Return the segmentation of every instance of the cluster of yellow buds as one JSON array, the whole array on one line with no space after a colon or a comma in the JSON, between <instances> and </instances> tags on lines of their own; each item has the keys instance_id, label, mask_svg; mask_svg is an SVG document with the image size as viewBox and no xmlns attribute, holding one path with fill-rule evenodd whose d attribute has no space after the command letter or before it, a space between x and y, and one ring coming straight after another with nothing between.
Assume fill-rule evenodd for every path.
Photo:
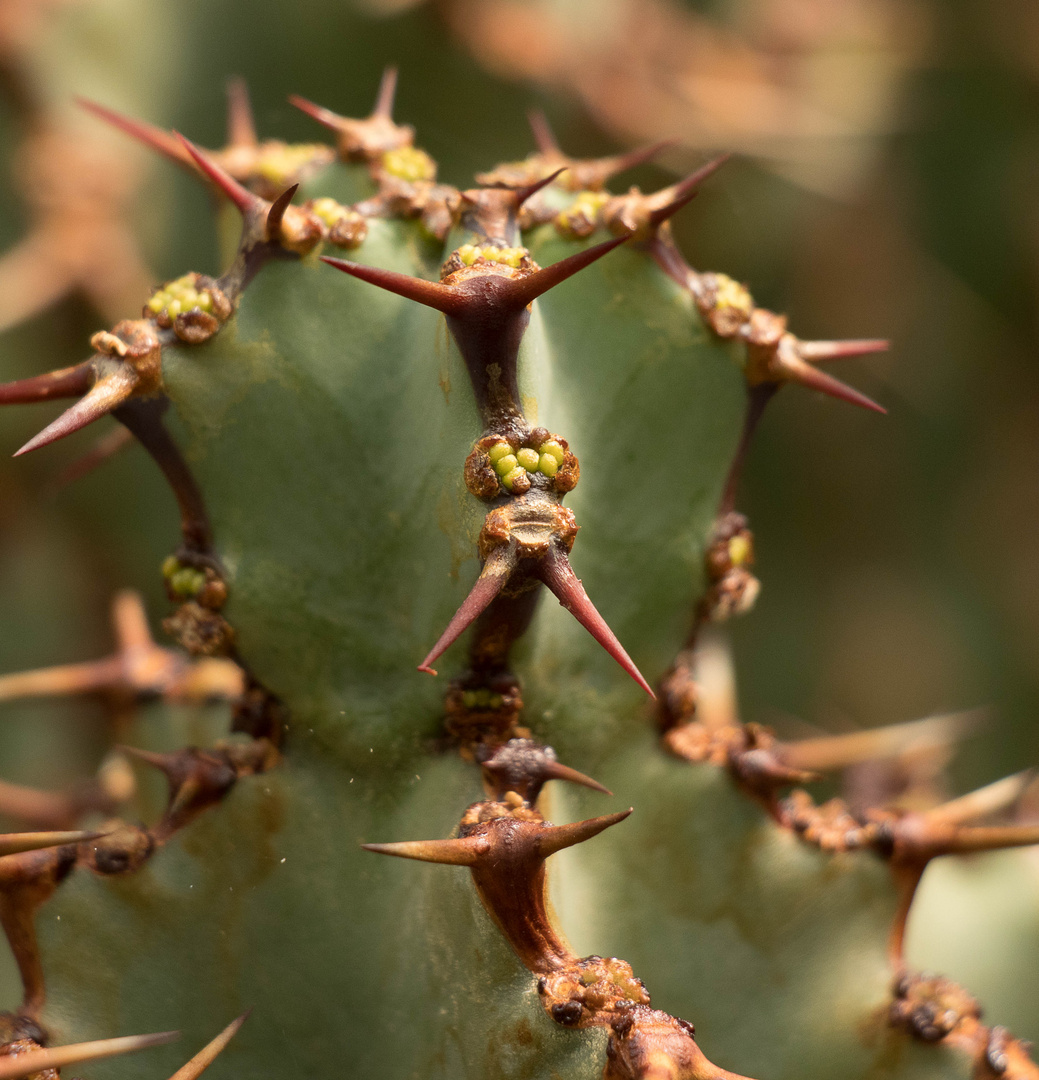
<instances>
[{"instance_id":1,"label":"cluster of yellow buds","mask_svg":"<svg viewBox=\"0 0 1039 1080\"><path fill-rule=\"evenodd\" d=\"M203 312L212 313L214 308L213 295L209 290L197 288L199 274L189 273L164 285L153 294L145 306L145 314L157 317L164 315L171 321L178 315L198 308Z\"/></svg>"},{"instance_id":2,"label":"cluster of yellow buds","mask_svg":"<svg viewBox=\"0 0 1039 1080\"><path fill-rule=\"evenodd\" d=\"M311 170L329 164L333 156L329 147L316 143L290 144L270 139L261 145L251 171L254 176L266 182L266 190L279 193Z\"/></svg>"},{"instance_id":3,"label":"cluster of yellow buds","mask_svg":"<svg viewBox=\"0 0 1039 1080\"><path fill-rule=\"evenodd\" d=\"M514 452L509 443L503 440L490 447L487 453L491 463L501 482L509 491L513 491L517 481L526 477L528 473L540 473L550 478L555 476L565 457L565 448L556 440L549 440L541 444L537 449L526 447Z\"/></svg>"},{"instance_id":4,"label":"cluster of yellow buds","mask_svg":"<svg viewBox=\"0 0 1039 1080\"><path fill-rule=\"evenodd\" d=\"M379 164L379 170L388 175L407 182L433 181L436 177L437 169L436 162L424 151L413 146L403 146L387 151L382 155Z\"/></svg>"},{"instance_id":5,"label":"cluster of yellow buds","mask_svg":"<svg viewBox=\"0 0 1039 1080\"><path fill-rule=\"evenodd\" d=\"M503 264L515 268L519 268L525 258L529 257L528 249L521 247L504 247L486 246L482 247L466 244L459 247L455 253L464 266L471 266L479 259L490 262Z\"/></svg>"},{"instance_id":6,"label":"cluster of yellow buds","mask_svg":"<svg viewBox=\"0 0 1039 1080\"><path fill-rule=\"evenodd\" d=\"M591 236L601 224L601 212L611 196L604 192L582 191L569 206L558 213L553 221L556 229L563 237L581 239Z\"/></svg>"}]
</instances>

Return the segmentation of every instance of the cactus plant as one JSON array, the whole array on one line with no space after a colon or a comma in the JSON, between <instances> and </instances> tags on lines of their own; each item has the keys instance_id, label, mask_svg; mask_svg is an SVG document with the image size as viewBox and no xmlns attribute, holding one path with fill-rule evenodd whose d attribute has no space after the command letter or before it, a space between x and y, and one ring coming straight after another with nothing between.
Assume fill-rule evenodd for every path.
<instances>
[{"instance_id":1,"label":"cactus plant","mask_svg":"<svg viewBox=\"0 0 1039 1080\"><path fill-rule=\"evenodd\" d=\"M90 360L0 387L2 404L77 399L18 452L37 450L111 413L150 454L177 499L181 533L160 571L173 609L163 625L181 649L159 647L133 594L115 598L116 653L106 659L4 677L0 694L103 693L120 707L98 780L73 794L0 787L0 807L34 830L0 854L0 917L21 975L23 999L6 1018L4 1077L154 1044L159 1036L95 1045L98 1034L176 1026L200 1044L248 1005L256 1012L234 1048L236 1067L257 1075L342 1069L379 1076L682 1078L1039 1075L1020 1040L982 1022L974 999L954 983L907 968L903 932L920 877L933 859L1039 842L1036 827L1008 820L1029 781L1017 776L951 802L914 808L815 801L802 787L819 773L895 757L921 738L921 726L794 743L740 720L715 676L721 655L714 625L751 608L757 593L750 524L738 510L741 469L768 401L789 381L881 413L882 408L816 365L885 348L881 340L803 342L729 276L692 269L668 228L720 161L655 194L610 194L608 181L655 150L589 162L568 157L538 118L535 154L484 173L464 192L438 181L435 164L392 113L394 73L387 73L370 117L351 120L300 98L294 103L335 135L335 147L257 139L241 85L232 91L229 145L215 152L89 101L88 110L204 180L241 233L218 276L190 271L142 296L142 316L94 334ZM230 703L232 734L189 746L189 731L212 730L228 710L191 711L212 701ZM197 1076L242 1025L239 1018L177 1075ZM169 797L157 814L144 768L164 774ZM613 811L588 818L594 799L613 798ZM930 724L931 738L950 738L952 724ZM41 1049L52 1031L68 1048Z\"/></svg>"}]
</instances>

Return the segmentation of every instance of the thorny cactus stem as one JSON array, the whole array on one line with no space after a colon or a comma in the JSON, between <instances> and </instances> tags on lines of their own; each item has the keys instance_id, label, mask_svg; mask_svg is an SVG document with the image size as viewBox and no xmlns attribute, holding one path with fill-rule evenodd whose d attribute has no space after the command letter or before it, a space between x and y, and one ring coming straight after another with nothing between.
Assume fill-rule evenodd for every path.
<instances>
[{"instance_id":1,"label":"thorny cactus stem","mask_svg":"<svg viewBox=\"0 0 1039 1080\"><path fill-rule=\"evenodd\" d=\"M23 979L24 998L0 1053L0 1078L153 1044L159 1036L42 1050L48 966L36 935L36 913L75 868L124 883L206 814L211 837L249 809L243 780L263 774L262 795L284 804L293 863L317 844L326 877L330 846L361 885L345 927L313 878L289 897L294 918L279 927L292 959L281 980L299 975L294 935L314 927L305 979L342 938L349 945L318 999L337 1002L360 1033L395 1029L397 1040L346 1037L361 1072L456 1075L446 1050L435 1055L417 1039L430 1017L472 1076L600 1075L607 1080L704 1080L737 1076L708 1062L689 1023L656 1009L627 960L575 953L555 923L547 891L547 856L602 835L589 849L612 852L609 870L568 906L601 932L633 906L609 901L628 882L618 866L654 855L682 830L692 848L665 862L678 873L687 855L702 877L674 902L682 912L726 872L706 814L752 865L769 845L831 859L863 851L854 873L875 877L877 857L892 870L883 902L890 916L886 1002L864 976L849 991L860 1022L884 1014L889 1029L965 1051L977 1077L1035 1078L1036 1068L1004 1029L982 1027L973 1000L953 984L908 973L903 953L905 919L925 866L940 856L1039 843L1036 826L979 823L1014 806L1028 782L1019 776L929 810L816 802L796 786L855 761L897 753L908 729L787 744L711 700L710 680L697 679L708 626L750 609L758 592L750 523L737 509L740 478L753 435L778 388L791 381L882 414L883 408L814 365L887 348L884 341L802 342L727 275L694 271L675 246L668 223L724 158L655 194L609 194L606 181L662 148L584 162L565 155L539 115L533 116L536 154L479 176L480 187L460 191L437 180L435 164L391 114L396 73L387 71L371 116L353 121L298 97L293 102L336 135L336 148L258 139L242 83L229 86L229 145L216 152L88 102L87 109L201 177L242 216L241 243L221 276L188 273L153 290L140 315L92 337L93 357L74 367L0 386L0 404L79 399L17 453L38 449L112 413L150 453L178 499L182 540L162 571L176 613L163 623L194 660L155 645L138 599L122 593L113 612L119 648L112 658L0 678L0 696L100 693L125 713L118 738L133 737L132 713L142 700L232 702L234 738L207 749L116 748L165 774L167 807L150 827L111 816L135 793L134 781L102 775L85 797L0 785L0 809L39 823L73 824L89 811L106 815L99 829L0 836L0 917ZM394 904L367 888L372 870L341 838L442 815L476 778L488 797L465 810L456 837L364 844L368 851L465 867L495 930L427 902L430 957L407 951L404 1005L368 990L384 976L370 943L406 950L407 935L393 911L444 886L384 884ZM526 724L555 736L645 806L642 839L612 841L631 809L562 826L546 823L539 796L550 779L611 794L602 783L560 761ZM649 745L636 700L614 684L584 640L537 607L543 584L655 703L660 746ZM650 639L628 642L657 683L658 695L592 602L569 560L582 519L590 574L613 583L623 621ZM426 673L469 628L468 660L440 703L399 658L439 623L447 626L418 667ZM475 553L481 568L452 616L442 570L448 536L453 576ZM459 352L433 370L429 319L398 296L440 313ZM699 472L694 498L661 473L661 459L683 451ZM243 1015L172 1078L197 1077L238 1029ZM871 1070L855 1031L840 1033L845 1075ZM117 944L136 953L156 948L150 926L132 921ZM480 1043L482 1017L516 1030L516 1048ZM663 901L636 879L640 922ZM251 988L272 987L280 1010L293 992L267 972ZM176 933L208 935L214 920L190 918ZM651 808L687 806L661 831ZM205 870L225 904L222 866ZM526 720L518 666L535 702ZM518 982L502 938L528 973ZM634 520L611 499L635 497ZM526 1008L535 991L544 1013L538 1022ZM407 1023L385 1026L390 1010L403 1008ZM464 369L471 398L450 385ZM352 260L322 254L331 247L356 251ZM771 897L746 925L770 918ZM613 237L572 251L601 229ZM727 979L706 965L697 980ZM271 878L271 858L249 887ZM460 756L429 755L430 741ZM447 244L437 274L434 246Z\"/></svg>"}]
</instances>

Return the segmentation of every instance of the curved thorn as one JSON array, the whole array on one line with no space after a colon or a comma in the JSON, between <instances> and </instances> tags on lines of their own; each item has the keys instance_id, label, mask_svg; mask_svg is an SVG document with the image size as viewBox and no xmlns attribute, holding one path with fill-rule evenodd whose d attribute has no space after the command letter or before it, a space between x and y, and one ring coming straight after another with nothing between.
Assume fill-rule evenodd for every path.
<instances>
[{"instance_id":1,"label":"curved thorn","mask_svg":"<svg viewBox=\"0 0 1039 1080\"><path fill-rule=\"evenodd\" d=\"M272 242L278 242L281 238L282 221L286 210L299 187L298 183L292 185L280 194L271 205L267 215L266 224L266 235L268 240Z\"/></svg>"},{"instance_id":2,"label":"curved thorn","mask_svg":"<svg viewBox=\"0 0 1039 1080\"><path fill-rule=\"evenodd\" d=\"M651 211L649 218L649 226L657 226L672 216L694 198L698 191L701 183L729 160L732 155L727 153L709 162L678 183L659 194L668 194L668 203Z\"/></svg>"},{"instance_id":3,"label":"curved thorn","mask_svg":"<svg viewBox=\"0 0 1039 1080\"><path fill-rule=\"evenodd\" d=\"M552 546L539 566L539 576L560 602L639 685L650 697L655 699L655 694L611 629L593 605L580 581L576 576L566 556Z\"/></svg>"},{"instance_id":4,"label":"curved thorn","mask_svg":"<svg viewBox=\"0 0 1039 1080\"><path fill-rule=\"evenodd\" d=\"M862 393L802 360L788 356L783 359L781 365L781 380L795 382L810 389L814 389L835 398L881 414L886 416L887 410Z\"/></svg>"},{"instance_id":5,"label":"curved thorn","mask_svg":"<svg viewBox=\"0 0 1039 1080\"><path fill-rule=\"evenodd\" d=\"M293 94L288 97L288 102L327 128L337 132L341 130L344 118L330 110L318 105L299 95Z\"/></svg>"},{"instance_id":6,"label":"curved thorn","mask_svg":"<svg viewBox=\"0 0 1039 1080\"><path fill-rule=\"evenodd\" d=\"M0 1080L17 1080L48 1069L56 1069L85 1062L143 1050L170 1042L179 1037L180 1031L167 1032L94 1041L30 1051L12 1057L0 1058Z\"/></svg>"},{"instance_id":7,"label":"curved thorn","mask_svg":"<svg viewBox=\"0 0 1039 1080\"><path fill-rule=\"evenodd\" d=\"M633 812L633 807L623 811L561 826L548 826L538 834L538 852L541 857L545 858L567 847L573 846L589 839L625 819Z\"/></svg>"},{"instance_id":8,"label":"curved thorn","mask_svg":"<svg viewBox=\"0 0 1039 1080\"><path fill-rule=\"evenodd\" d=\"M98 380L87 394L12 455L16 457L50 444L89 425L117 408L131 397L135 391L139 380L136 371L128 364L121 364L118 368Z\"/></svg>"},{"instance_id":9,"label":"curved thorn","mask_svg":"<svg viewBox=\"0 0 1039 1080\"><path fill-rule=\"evenodd\" d=\"M388 65L384 70L381 80L376 100L371 117L382 117L392 121L393 109L397 86L398 76L398 68L394 65Z\"/></svg>"},{"instance_id":10,"label":"curved thorn","mask_svg":"<svg viewBox=\"0 0 1039 1080\"><path fill-rule=\"evenodd\" d=\"M509 280L507 293L509 300L518 307L524 307L555 286L604 256L617 247L628 240L629 236L617 237L571 255L526 277Z\"/></svg>"},{"instance_id":11,"label":"curved thorn","mask_svg":"<svg viewBox=\"0 0 1039 1080\"><path fill-rule=\"evenodd\" d=\"M344 272L394 293L436 309L448 315L462 317L469 306L465 298L453 288L434 282L337 258L321 256L322 261Z\"/></svg>"},{"instance_id":12,"label":"curved thorn","mask_svg":"<svg viewBox=\"0 0 1039 1080\"><path fill-rule=\"evenodd\" d=\"M169 1080L196 1080L226 1047L252 1013L251 1007L234 1020L220 1033L171 1076Z\"/></svg>"},{"instance_id":13,"label":"curved thorn","mask_svg":"<svg viewBox=\"0 0 1039 1080\"><path fill-rule=\"evenodd\" d=\"M571 782L591 789L612 797L613 792L589 776L556 761L545 763L542 770L543 777L547 780L558 780Z\"/></svg>"},{"instance_id":14,"label":"curved thorn","mask_svg":"<svg viewBox=\"0 0 1039 1080\"><path fill-rule=\"evenodd\" d=\"M94 831L79 831L51 831L12 833L0 834L0 857L8 855L85 842L99 838L105 833Z\"/></svg>"},{"instance_id":15,"label":"curved thorn","mask_svg":"<svg viewBox=\"0 0 1039 1080\"><path fill-rule=\"evenodd\" d=\"M812 362L820 362L868 355L887 351L891 343L885 339L858 339L856 340L830 341L800 341L797 346L797 351L804 360Z\"/></svg>"},{"instance_id":16,"label":"curved thorn","mask_svg":"<svg viewBox=\"0 0 1039 1080\"><path fill-rule=\"evenodd\" d=\"M88 99L76 96L75 101L84 109L139 142L161 154L177 164L191 168L191 160L174 135L156 126L123 115Z\"/></svg>"},{"instance_id":17,"label":"curved thorn","mask_svg":"<svg viewBox=\"0 0 1039 1080\"><path fill-rule=\"evenodd\" d=\"M41 402L62 398L79 397L88 392L94 380L94 371L92 361L88 360L74 366L0 385L0 404L21 404Z\"/></svg>"},{"instance_id":18,"label":"curved thorn","mask_svg":"<svg viewBox=\"0 0 1039 1080\"><path fill-rule=\"evenodd\" d=\"M263 204L260 199L241 185L197 146L175 130L174 135L179 141L203 174L222 192L230 199L244 216Z\"/></svg>"},{"instance_id":19,"label":"curved thorn","mask_svg":"<svg viewBox=\"0 0 1039 1080\"><path fill-rule=\"evenodd\" d=\"M562 151L556 139L544 110L532 109L527 111L527 117L538 152L545 155L561 155Z\"/></svg>"},{"instance_id":20,"label":"curved thorn","mask_svg":"<svg viewBox=\"0 0 1039 1080\"><path fill-rule=\"evenodd\" d=\"M228 79L226 84L227 104L227 125L228 143L230 147L254 148L258 145L258 141L248 88L246 80L238 75Z\"/></svg>"},{"instance_id":21,"label":"curved thorn","mask_svg":"<svg viewBox=\"0 0 1039 1080\"><path fill-rule=\"evenodd\" d=\"M362 848L367 851L422 861L453 865L472 866L491 849L489 842L485 837L473 837L378 844L362 844Z\"/></svg>"},{"instance_id":22,"label":"curved thorn","mask_svg":"<svg viewBox=\"0 0 1039 1080\"><path fill-rule=\"evenodd\" d=\"M434 675L438 674L431 666L483 612L498 594L516 565L516 555L510 544L493 549L475 583L432 649L418 667L419 671Z\"/></svg>"},{"instance_id":23,"label":"curved thorn","mask_svg":"<svg viewBox=\"0 0 1039 1080\"><path fill-rule=\"evenodd\" d=\"M37 697L98 692L113 687L122 677L122 664L117 658L100 660L33 670L0 676L0 702L29 697Z\"/></svg>"},{"instance_id":24,"label":"curved thorn","mask_svg":"<svg viewBox=\"0 0 1039 1080\"><path fill-rule=\"evenodd\" d=\"M568 166L563 166L551 174L525 187L513 189L516 197L515 208L517 210L529 199L535 194L549 185L557 179L563 172L567 171Z\"/></svg>"},{"instance_id":25,"label":"curved thorn","mask_svg":"<svg viewBox=\"0 0 1039 1080\"><path fill-rule=\"evenodd\" d=\"M1021 798L1036 776L1036 769L1028 769L1001 779L925 812L928 821L938 821L949 824L962 824L1010 809Z\"/></svg>"}]
</instances>

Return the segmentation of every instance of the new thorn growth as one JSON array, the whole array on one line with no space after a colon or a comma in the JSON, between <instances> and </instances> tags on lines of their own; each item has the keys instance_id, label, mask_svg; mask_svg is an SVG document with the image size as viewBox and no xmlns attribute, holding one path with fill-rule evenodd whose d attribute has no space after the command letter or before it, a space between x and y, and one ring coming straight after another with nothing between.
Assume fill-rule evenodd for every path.
<instances>
[{"instance_id":1,"label":"new thorn growth","mask_svg":"<svg viewBox=\"0 0 1039 1080\"><path fill-rule=\"evenodd\" d=\"M481 765L485 789L490 797L498 801L506 800L510 792L518 794L529 807L535 804L544 784L552 779L574 783L611 796L611 791L590 777L559 762L553 749L526 738L513 738L492 748L484 748L476 754Z\"/></svg>"},{"instance_id":2,"label":"new thorn growth","mask_svg":"<svg viewBox=\"0 0 1039 1080\"><path fill-rule=\"evenodd\" d=\"M611 629L594 606L583 586L575 574L566 555L555 547L550 547L544 559L539 563L538 572L541 579L559 601L636 682L650 697L655 699L655 694Z\"/></svg>"},{"instance_id":3,"label":"new thorn growth","mask_svg":"<svg viewBox=\"0 0 1039 1080\"><path fill-rule=\"evenodd\" d=\"M57 1069L90 1061L136 1052L172 1042L180 1036L179 1030L159 1033L115 1038L29 1051L25 1053L0 1059L0 1080L17 1080L51 1069Z\"/></svg>"},{"instance_id":4,"label":"new thorn growth","mask_svg":"<svg viewBox=\"0 0 1039 1080\"><path fill-rule=\"evenodd\" d=\"M226 1047L238 1032L253 1010L248 1009L234 1020L212 1040L171 1076L169 1080L196 1080L209 1066Z\"/></svg>"}]
</instances>

